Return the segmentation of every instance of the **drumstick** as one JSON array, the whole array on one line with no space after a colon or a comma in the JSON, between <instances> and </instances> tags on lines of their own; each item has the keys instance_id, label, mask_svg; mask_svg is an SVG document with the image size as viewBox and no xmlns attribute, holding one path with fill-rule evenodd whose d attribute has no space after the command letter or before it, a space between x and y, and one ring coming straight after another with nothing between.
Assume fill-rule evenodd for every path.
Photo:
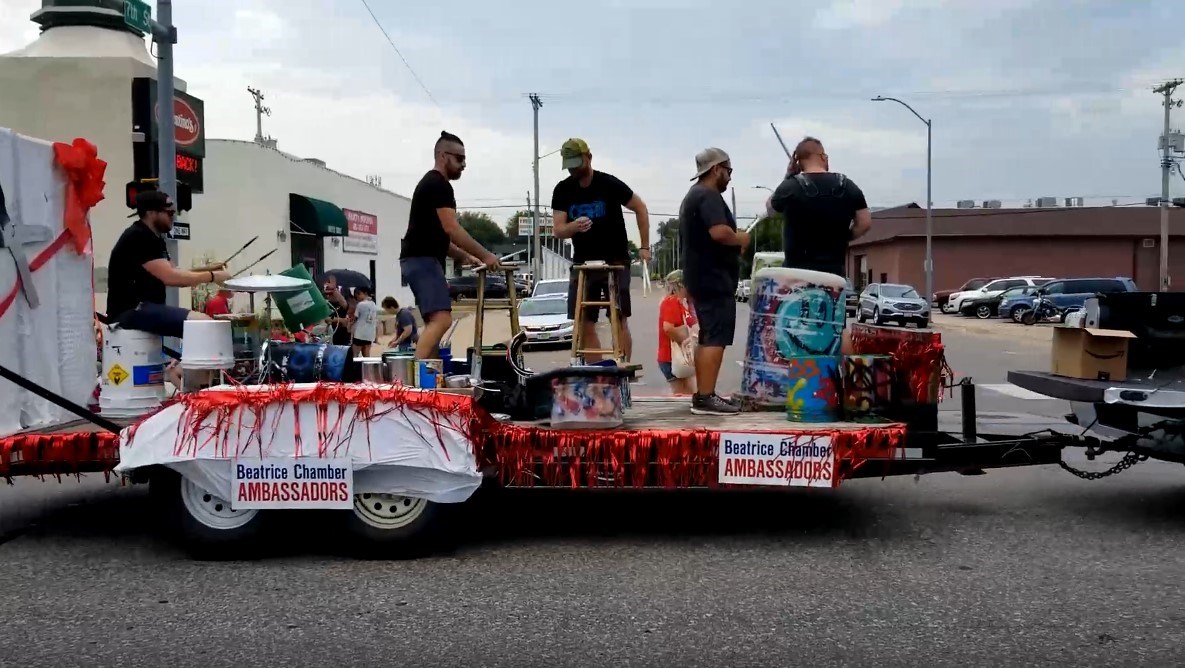
<instances>
[{"instance_id":1,"label":"drumstick","mask_svg":"<svg viewBox=\"0 0 1185 668\"><path fill-rule=\"evenodd\" d=\"M251 245L255 241L259 238L257 235L244 244L241 248L229 257L223 262L224 266Z\"/></svg>"},{"instance_id":2,"label":"drumstick","mask_svg":"<svg viewBox=\"0 0 1185 668\"><path fill-rule=\"evenodd\" d=\"M254 241L258 239L258 235L250 240L237 251L221 263L201 266L193 268L193 271L197 271L201 272L222 270L236 257L244 250L251 245Z\"/></svg>"},{"instance_id":3,"label":"drumstick","mask_svg":"<svg viewBox=\"0 0 1185 668\"><path fill-rule=\"evenodd\" d=\"M232 274L232 278L237 277L250 269L261 262L279 249L274 248L270 251L262 256L254 262L249 265L233 275Z\"/></svg>"},{"instance_id":4,"label":"drumstick","mask_svg":"<svg viewBox=\"0 0 1185 668\"><path fill-rule=\"evenodd\" d=\"M789 159L793 160L792 154L785 143L782 139L775 125L771 121L771 127L778 141L781 145L784 151Z\"/></svg>"}]
</instances>

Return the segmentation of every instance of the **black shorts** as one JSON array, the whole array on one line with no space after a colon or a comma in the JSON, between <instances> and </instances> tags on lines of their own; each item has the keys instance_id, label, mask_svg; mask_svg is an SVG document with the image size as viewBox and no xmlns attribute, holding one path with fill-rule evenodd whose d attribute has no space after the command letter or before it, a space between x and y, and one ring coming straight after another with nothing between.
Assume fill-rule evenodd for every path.
<instances>
[{"instance_id":1,"label":"black shorts","mask_svg":"<svg viewBox=\"0 0 1185 668\"><path fill-rule=\"evenodd\" d=\"M714 296L699 298L692 296L691 301L697 317L699 329L698 341L700 346L717 347L725 347L733 344L736 325L736 305L735 298L730 296Z\"/></svg>"},{"instance_id":2,"label":"black shorts","mask_svg":"<svg viewBox=\"0 0 1185 668\"><path fill-rule=\"evenodd\" d=\"M426 257L410 257L399 260L403 279L412 291L415 303L424 318L441 311L451 312L452 304L449 285L442 266L436 258Z\"/></svg>"},{"instance_id":3,"label":"black shorts","mask_svg":"<svg viewBox=\"0 0 1185 668\"><path fill-rule=\"evenodd\" d=\"M364 340L362 339L354 338L351 343L355 346L364 347L372 345L373 341Z\"/></svg>"},{"instance_id":4,"label":"black shorts","mask_svg":"<svg viewBox=\"0 0 1185 668\"><path fill-rule=\"evenodd\" d=\"M584 274L585 278L585 301L609 302L608 293L609 272L600 270L586 270ZM631 317L632 309L630 297L630 278L629 267L614 271L617 294L617 300L620 316L624 318ZM569 282L567 313L568 317L574 319L577 299L577 292L578 274L576 269L572 269ZM606 307L586 307L584 316L585 322L597 322L599 311Z\"/></svg>"},{"instance_id":5,"label":"black shorts","mask_svg":"<svg viewBox=\"0 0 1185 668\"><path fill-rule=\"evenodd\" d=\"M107 314L115 318L114 322L124 329L143 331L163 337L183 338L184 325L189 315L190 311L179 307L148 302L142 302L134 309L119 315Z\"/></svg>"}]
</instances>

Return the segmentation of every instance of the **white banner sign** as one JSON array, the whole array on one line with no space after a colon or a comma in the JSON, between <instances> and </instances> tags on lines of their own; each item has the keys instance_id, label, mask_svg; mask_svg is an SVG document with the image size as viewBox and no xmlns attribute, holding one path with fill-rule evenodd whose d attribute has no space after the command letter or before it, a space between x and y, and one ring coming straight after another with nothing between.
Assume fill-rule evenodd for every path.
<instances>
[{"instance_id":1,"label":"white banner sign","mask_svg":"<svg viewBox=\"0 0 1185 668\"><path fill-rule=\"evenodd\" d=\"M518 218L518 236L533 236L533 225L534 219L530 216L523 216ZM553 219L549 216L540 216L540 228L541 236L552 236L553 232Z\"/></svg>"},{"instance_id":2,"label":"white banner sign","mask_svg":"<svg viewBox=\"0 0 1185 668\"><path fill-rule=\"evenodd\" d=\"M347 224L347 235L342 240L342 248L344 252L378 255L378 223L377 216L355 210L341 209L345 215Z\"/></svg>"},{"instance_id":3,"label":"white banner sign","mask_svg":"<svg viewBox=\"0 0 1185 668\"><path fill-rule=\"evenodd\" d=\"M233 461L231 506L234 510L255 509L351 509L353 505L353 467L350 459L286 458L264 458L260 459L238 459Z\"/></svg>"},{"instance_id":4,"label":"white banner sign","mask_svg":"<svg viewBox=\"0 0 1185 668\"><path fill-rule=\"evenodd\" d=\"M774 434L721 433L719 437L719 482L726 484L774 486L833 487L836 467L835 454L829 437L801 435L786 437Z\"/></svg>"}]
</instances>

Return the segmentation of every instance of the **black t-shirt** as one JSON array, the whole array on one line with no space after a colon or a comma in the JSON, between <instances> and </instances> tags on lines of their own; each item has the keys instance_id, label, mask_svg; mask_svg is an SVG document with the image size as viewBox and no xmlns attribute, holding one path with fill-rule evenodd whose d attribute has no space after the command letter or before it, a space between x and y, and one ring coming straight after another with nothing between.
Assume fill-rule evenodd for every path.
<instances>
[{"instance_id":1,"label":"black t-shirt","mask_svg":"<svg viewBox=\"0 0 1185 668\"><path fill-rule=\"evenodd\" d=\"M431 257L437 259L444 267L449 248L450 240L442 225L437 209L446 208L456 209L456 201L451 182L440 172L433 169L420 180L414 191L411 199L408 229L402 241L400 259L416 257Z\"/></svg>"},{"instance_id":2,"label":"black t-shirt","mask_svg":"<svg viewBox=\"0 0 1185 668\"><path fill-rule=\"evenodd\" d=\"M698 183L691 187L681 205L679 215L679 241L683 251L684 283L693 298L734 297L739 277L741 248L720 243L712 239L709 229L718 224L727 224L734 232L737 228L734 216L727 206L720 191Z\"/></svg>"},{"instance_id":3,"label":"black t-shirt","mask_svg":"<svg viewBox=\"0 0 1185 668\"><path fill-rule=\"evenodd\" d=\"M170 259L167 250L165 240L141 221L137 221L124 230L112 249L108 265L107 316L114 318L134 309L142 302L164 304L166 299L166 285L142 267L146 263L159 259Z\"/></svg>"},{"instance_id":4,"label":"black t-shirt","mask_svg":"<svg viewBox=\"0 0 1185 668\"><path fill-rule=\"evenodd\" d=\"M558 183L553 191L552 210L566 212L569 222L585 216L593 222L589 231L576 233L572 240L574 256L572 261L577 264L592 260L627 264L631 261L622 207L632 199L634 193L628 185L610 174L594 171L589 187L581 187L577 177L571 176Z\"/></svg>"},{"instance_id":5,"label":"black t-shirt","mask_svg":"<svg viewBox=\"0 0 1185 668\"><path fill-rule=\"evenodd\" d=\"M820 271L845 277L846 257L851 235L850 227L856 212L868 208L864 194L856 184L839 173L804 173L794 177L788 177L778 186L772 197L772 208L784 216L784 267Z\"/></svg>"},{"instance_id":6,"label":"black t-shirt","mask_svg":"<svg viewBox=\"0 0 1185 668\"><path fill-rule=\"evenodd\" d=\"M332 345L343 345L347 346L352 344L352 334L348 324L337 324L332 337ZM348 317L348 306L342 306L330 301L330 306L334 311L334 317L343 319Z\"/></svg>"}]
</instances>

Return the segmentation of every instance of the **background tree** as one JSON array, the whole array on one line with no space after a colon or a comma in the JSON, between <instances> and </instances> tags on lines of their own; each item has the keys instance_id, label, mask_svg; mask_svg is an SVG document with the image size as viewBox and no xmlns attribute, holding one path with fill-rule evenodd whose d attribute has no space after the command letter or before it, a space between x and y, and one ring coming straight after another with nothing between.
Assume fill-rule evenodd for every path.
<instances>
[{"instance_id":1,"label":"background tree","mask_svg":"<svg viewBox=\"0 0 1185 668\"><path fill-rule=\"evenodd\" d=\"M488 249L507 242L505 231L487 214L483 212L463 211L458 216L458 221L461 225L477 243Z\"/></svg>"},{"instance_id":2,"label":"background tree","mask_svg":"<svg viewBox=\"0 0 1185 668\"><path fill-rule=\"evenodd\" d=\"M750 278L755 252L783 252L782 238L783 228L783 219L780 213L760 219L751 231L752 241L742 254L741 279Z\"/></svg>"}]
</instances>

